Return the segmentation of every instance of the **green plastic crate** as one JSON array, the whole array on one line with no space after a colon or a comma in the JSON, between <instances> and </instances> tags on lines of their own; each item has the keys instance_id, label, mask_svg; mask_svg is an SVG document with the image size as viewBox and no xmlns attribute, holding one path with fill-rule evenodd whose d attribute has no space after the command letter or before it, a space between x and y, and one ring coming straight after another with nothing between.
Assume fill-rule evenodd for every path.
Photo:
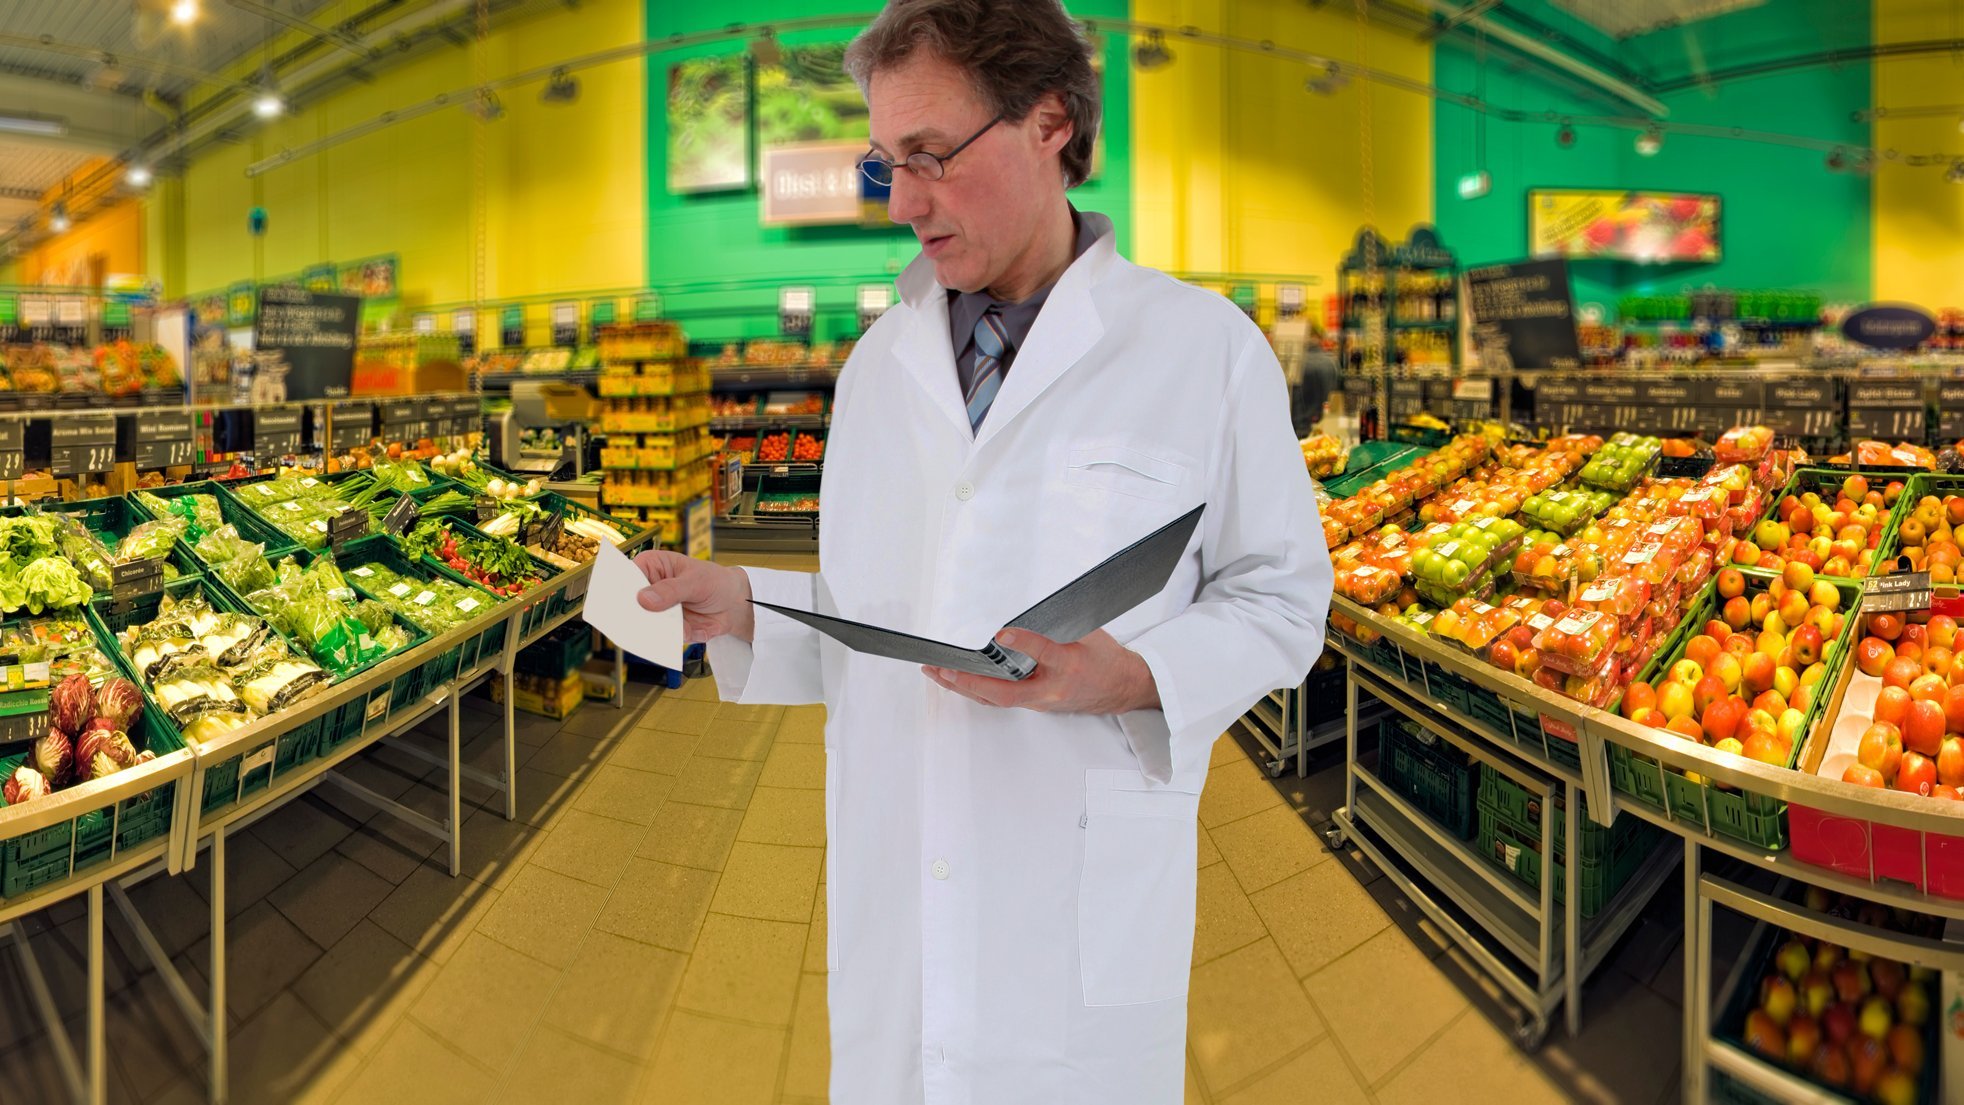
<instances>
[{"instance_id":1,"label":"green plastic crate","mask_svg":"<svg viewBox=\"0 0 1964 1105\"><path fill-rule=\"evenodd\" d=\"M175 807L173 781L120 801L112 808L88 810L70 820L0 842L0 897L13 897L59 880L169 833ZM129 736L138 749L154 751L160 756L183 749L184 744L176 732L153 706L146 704ZM25 761L25 752L0 760L0 777L8 776Z\"/></svg>"},{"instance_id":2,"label":"green plastic crate","mask_svg":"<svg viewBox=\"0 0 1964 1105\"><path fill-rule=\"evenodd\" d=\"M417 648L429 639L429 635L418 627L391 614L393 621L405 630L410 640L404 648L385 653L350 671L332 675L336 683L343 682L356 676L384 660L401 652ZM225 596L230 608L244 612L258 614L244 596L240 595L220 578L212 577L207 581L213 590ZM304 568L312 563L316 556L332 555L326 551L315 553L305 549L293 549L286 554ZM308 650L289 636L289 643L295 655L309 655Z\"/></svg>"},{"instance_id":3,"label":"green plastic crate","mask_svg":"<svg viewBox=\"0 0 1964 1105\"><path fill-rule=\"evenodd\" d=\"M399 544L385 535L376 535L347 543L339 557L344 574L360 593L374 597L372 593L352 570L368 564L378 564L397 574L414 578L439 577L482 594L488 610L504 601L461 575L427 558L414 562L404 555ZM437 685L458 675L475 671L501 654L506 641L508 620L499 620L480 633L471 636L430 664L418 668L421 681L404 684L397 693L411 696L406 701L421 698Z\"/></svg>"},{"instance_id":4,"label":"green plastic crate","mask_svg":"<svg viewBox=\"0 0 1964 1105\"><path fill-rule=\"evenodd\" d=\"M1608 829L1585 821L1580 861L1582 896L1579 909L1583 918L1596 916L1630 880L1655 851L1666 834L1640 819L1626 817ZM1533 832L1526 831L1483 800L1478 806L1478 835L1476 849L1487 859L1516 877L1527 887L1538 892L1541 885L1542 859L1538 823ZM1562 862L1553 863L1555 903L1566 903L1567 870ZM1558 850L1562 843L1563 822L1556 820Z\"/></svg>"},{"instance_id":5,"label":"green plastic crate","mask_svg":"<svg viewBox=\"0 0 1964 1105\"><path fill-rule=\"evenodd\" d=\"M1797 469L1782 492L1775 497L1762 519L1777 517L1780 504L1788 498L1811 491L1824 493L1829 490L1837 492L1850 477L1861 473L1842 469L1815 467ZM1882 522L1882 529L1877 546L1877 563L1881 563L1884 552L1895 544L1900 521L1913 503L1906 484L1905 492L1894 506L1889 508ZM1776 574L1759 568L1733 565L1751 578L1766 580ZM1838 583L1847 582L1859 583L1864 577L1838 577L1820 575L1816 577Z\"/></svg>"},{"instance_id":6,"label":"green plastic crate","mask_svg":"<svg viewBox=\"0 0 1964 1105\"><path fill-rule=\"evenodd\" d=\"M592 630L583 622L562 627L523 649L516 656L514 666L516 672L560 679L573 672L592 655Z\"/></svg>"},{"instance_id":7,"label":"green plastic crate","mask_svg":"<svg viewBox=\"0 0 1964 1105\"><path fill-rule=\"evenodd\" d=\"M1475 827L1474 814L1478 785L1479 768L1466 753L1442 741L1424 741L1407 722L1400 720L1380 721L1378 775L1392 789L1459 839L1470 839Z\"/></svg>"},{"instance_id":8,"label":"green plastic crate","mask_svg":"<svg viewBox=\"0 0 1964 1105\"><path fill-rule=\"evenodd\" d=\"M1877 565L1891 565L1902 550L1900 524L1913 509L1917 500L1925 496L1935 496L1941 499L1947 496L1964 494L1964 475L1920 473L1909 478L1897 505L1901 512L1895 525L1886 534L1878 550Z\"/></svg>"},{"instance_id":9,"label":"green plastic crate","mask_svg":"<svg viewBox=\"0 0 1964 1105\"><path fill-rule=\"evenodd\" d=\"M275 558L294 546L291 538L264 522L257 513L249 509L235 497L222 492L217 482L208 480L191 483L144 489L147 493L168 500L193 494L211 495L216 499L222 520L235 528L242 538L265 546L268 559ZM195 543L186 542L188 556L199 572L208 573L212 567L196 552ZM152 513L136 503L137 509Z\"/></svg>"}]
</instances>

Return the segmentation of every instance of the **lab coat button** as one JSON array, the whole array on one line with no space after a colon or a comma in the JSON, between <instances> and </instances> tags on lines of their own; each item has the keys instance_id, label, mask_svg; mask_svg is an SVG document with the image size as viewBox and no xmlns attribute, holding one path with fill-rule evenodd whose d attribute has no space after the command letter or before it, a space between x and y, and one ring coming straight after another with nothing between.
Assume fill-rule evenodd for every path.
<instances>
[{"instance_id":1,"label":"lab coat button","mask_svg":"<svg viewBox=\"0 0 1964 1105\"><path fill-rule=\"evenodd\" d=\"M966 480L956 485L955 494L958 500L965 502L973 498L975 491L975 486Z\"/></svg>"},{"instance_id":2,"label":"lab coat button","mask_svg":"<svg viewBox=\"0 0 1964 1105\"><path fill-rule=\"evenodd\" d=\"M938 880L945 880L949 878L950 872L950 865L944 860L937 860L932 863L930 870L934 878Z\"/></svg>"}]
</instances>

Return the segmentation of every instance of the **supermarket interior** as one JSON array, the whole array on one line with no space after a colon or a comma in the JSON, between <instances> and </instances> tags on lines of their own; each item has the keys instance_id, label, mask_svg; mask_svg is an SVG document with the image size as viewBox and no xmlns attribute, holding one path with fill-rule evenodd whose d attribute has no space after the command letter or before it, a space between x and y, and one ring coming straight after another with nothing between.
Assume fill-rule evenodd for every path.
<instances>
[{"instance_id":1,"label":"supermarket interior","mask_svg":"<svg viewBox=\"0 0 1964 1105\"><path fill-rule=\"evenodd\" d=\"M737 1104L1964 1103L1964 0L247 0L6 0L0 16L0 1102Z\"/></svg>"}]
</instances>

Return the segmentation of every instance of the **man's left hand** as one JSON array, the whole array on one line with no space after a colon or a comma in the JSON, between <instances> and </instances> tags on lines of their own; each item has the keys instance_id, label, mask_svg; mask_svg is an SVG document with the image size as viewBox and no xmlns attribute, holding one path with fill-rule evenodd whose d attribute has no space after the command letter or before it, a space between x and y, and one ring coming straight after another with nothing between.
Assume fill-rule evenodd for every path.
<instances>
[{"instance_id":1,"label":"man's left hand","mask_svg":"<svg viewBox=\"0 0 1964 1105\"><path fill-rule=\"evenodd\" d=\"M1038 664L1034 673L1023 681L1013 681L972 675L931 667L922 669L930 679L942 687L984 705L1049 713L1114 715L1161 707L1156 684L1146 660L1122 646L1102 629L1073 644L1060 644L1026 631L1006 630L996 637L999 645L1028 655Z\"/></svg>"}]
</instances>

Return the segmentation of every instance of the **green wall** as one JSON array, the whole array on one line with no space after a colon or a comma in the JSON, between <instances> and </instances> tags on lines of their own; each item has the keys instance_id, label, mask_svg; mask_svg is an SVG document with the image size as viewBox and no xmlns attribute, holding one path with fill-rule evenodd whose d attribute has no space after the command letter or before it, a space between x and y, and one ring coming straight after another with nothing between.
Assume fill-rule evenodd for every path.
<instances>
[{"instance_id":1,"label":"green wall","mask_svg":"<svg viewBox=\"0 0 1964 1105\"><path fill-rule=\"evenodd\" d=\"M1578 126L1576 144L1563 150L1554 139L1559 122L1487 122L1485 167L1493 180L1490 194L1470 201L1458 197L1457 180L1476 169L1474 112L1443 99L1435 113L1436 219L1442 238L1467 263L1518 260L1527 254L1527 189L1544 187L1625 188L1712 193L1722 196L1722 261L1649 267L1601 260L1572 264L1577 303L1599 302L1613 314L1618 295L1699 287L1814 289L1832 300L1867 300L1872 282L1870 184L1866 177L1828 171L1820 151L1725 139L1669 135L1657 156L1639 156L1630 130ZM1783 72L1660 97L1670 110L1669 121L1797 134L1866 146L1870 129L1850 115L1870 103L1870 65L1863 63ZM1693 24L1695 40L1682 32L1657 32L1617 44L1606 38L1591 44L1645 70L1670 75L1698 65L1720 67L1767 53L1866 45L1870 39L1869 0L1835 0L1835 19L1801 20L1793 2L1772 3ZM1485 97L1494 104L1556 115L1632 115L1637 113L1509 70L1490 53L1485 75ZM1434 61L1438 84L1451 92L1473 92L1478 85L1475 58L1464 38L1441 42ZM1574 23L1562 29L1581 37L1588 32Z\"/></svg>"},{"instance_id":2,"label":"green wall","mask_svg":"<svg viewBox=\"0 0 1964 1105\"><path fill-rule=\"evenodd\" d=\"M834 337L857 328L851 317L855 283L890 279L918 254L917 242L906 227L867 229L853 227L769 228L760 226L758 190L702 195L673 195L666 188L667 123L665 102L668 67L679 59L744 49L737 41L651 54L647 63L647 269L651 285L665 289L667 312L683 321L692 338L716 340L776 334L776 287L782 284L816 282L820 337ZM1104 160L1100 177L1071 192L1074 204L1112 217L1122 253L1131 249L1130 69L1124 37L1110 35L1105 42ZM646 30L649 40L731 26L822 15L863 13L869 18L880 5L852 0L834 6L787 0L739 0L713 5L672 0L646 0ZM1126 17L1128 0L1074 0L1068 6L1077 17ZM848 40L854 30L781 35L787 45ZM681 291L675 285L717 281L756 285L728 291Z\"/></svg>"}]
</instances>

